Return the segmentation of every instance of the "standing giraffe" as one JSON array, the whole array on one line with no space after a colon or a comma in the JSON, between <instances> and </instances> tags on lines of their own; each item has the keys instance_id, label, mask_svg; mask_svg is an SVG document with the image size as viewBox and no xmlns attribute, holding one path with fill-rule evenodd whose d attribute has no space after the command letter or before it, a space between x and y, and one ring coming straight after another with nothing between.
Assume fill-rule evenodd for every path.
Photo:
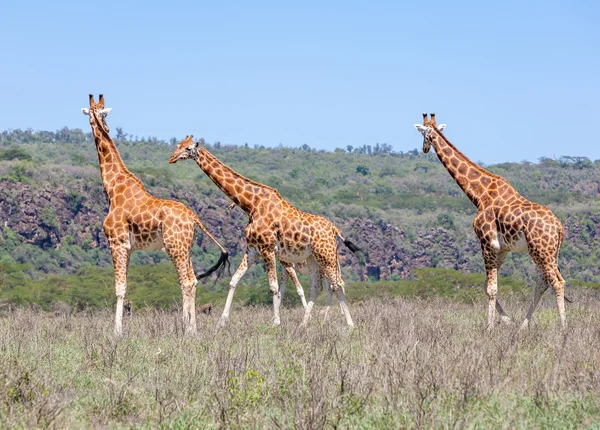
<instances>
[{"instance_id":1,"label":"standing giraffe","mask_svg":"<svg viewBox=\"0 0 600 430\"><path fill-rule=\"evenodd\" d=\"M184 139L168 161L173 164L180 160L193 159L209 177L232 201L249 215L249 222L244 231L247 243L247 249L239 266L232 278L225 307L219 325L226 325L236 285L247 270L261 256L266 267L274 308L273 325L280 325L279 310L281 299L276 272L276 257L281 262L288 274L294 274L292 264L307 261L310 270L311 284L310 300L306 307L302 325L307 325L315 300L322 287L321 276L325 277L330 283L331 288L338 293L338 297L348 325L354 326L347 304L338 260L336 239L338 235L353 253L359 249L351 242L343 238L339 229L325 218L298 210L281 197L277 190L244 177L225 165L207 150L193 140L193 135Z\"/></svg>"},{"instance_id":2,"label":"standing giraffe","mask_svg":"<svg viewBox=\"0 0 600 430\"><path fill-rule=\"evenodd\" d=\"M169 200L158 199L146 192L142 182L126 168L109 133L106 117L112 108L104 108L104 98L101 93L98 104L90 93L89 98L89 108L83 108L82 112L88 116L96 144L104 189L109 199L110 207L103 225L103 229L108 241L112 255L115 273L115 285L117 300L114 334L122 335L122 320L127 277L127 270L131 252L135 250L158 250L164 248L169 255L176 269L183 297L183 320L186 327L186 333L194 333L196 329L195 296L198 279L207 276L224 265L228 259L227 252L206 229L196 214L181 203ZM196 278L192 267L191 254L195 226L199 227L222 251L219 261L205 273Z\"/></svg>"},{"instance_id":3,"label":"standing giraffe","mask_svg":"<svg viewBox=\"0 0 600 430\"><path fill-rule=\"evenodd\" d=\"M496 308L500 314L503 322L510 323L510 319L505 313L497 298L497 274L508 252L528 252L535 264L537 272L537 281L533 301L520 328L527 328L533 313L542 295L550 285L555 291L558 310L562 326L567 327L564 308L564 294L565 282L558 269L558 257L564 234L562 223L547 207L529 201L519 194L505 179L482 168L471 161L449 142L441 131L445 128L445 124L437 126L434 112L430 114L431 120L423 112L423 124L415 124L415 128L424 135L423 152L428 153L432 145L441 162L467 196L477 208L477 214L473 223L473 228L480 241L487 275L488 315L488 330L493 326Z\"/></svg>"}]
</instances>

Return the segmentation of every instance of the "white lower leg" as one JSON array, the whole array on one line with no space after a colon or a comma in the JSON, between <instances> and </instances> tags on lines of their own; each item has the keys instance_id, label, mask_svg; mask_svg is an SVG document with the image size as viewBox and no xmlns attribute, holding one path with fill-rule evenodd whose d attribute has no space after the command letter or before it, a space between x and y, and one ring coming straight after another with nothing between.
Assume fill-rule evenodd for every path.
<instances>
[{"instance_id":1,"label":"white lower leg","mask_svg":"<svg viewBox=\"0 0 600 430\"><path fill-rule=\"evenodd\" d=\"M314 306L314 302L313 301L309 301L305 310L305 312L301 326L306 326L309 320L310 320L311 314L310 316L313 306Z\"/></svg>"},{"instance_id":2,"label":"white lower leg","mask_svg":"<svg viewBox=\"0 0 600 430\"><path fill-rule=\"evenodd\" d=\"M528 310L525 319L521 325L520 329L524 329L528 328L530 322L533 314L543 294L548 287L548 286L544 279L539 277L543 275L538 275L538 282L535 289L533 301Z\"/></svg>"},{"instance_id":3,"label":"white lower leg","mask_svg":"<svg viewBox=\"0 0 600 430\"><path fill-rule=\"evenodd\" d=\"M195 296L196 290L195 285L190 288L189 295L187 299L187 310L184 310L184 313L187 312L187 315L183 318L187 320L186 321L186 334L196 334L195 301Z\"/></svg>"},{"instance_id":4,"label":"white lower leg","mask_svg":"<svg viewBox=\"0 0 600 430\"><path fill-rule=\"evenodd\" d=\"M123 328L122 324L124 303L124 299L126 292L127 283L122 281L117 281L115 287L117 300L116 304L114 333L118 336L122 335Z\"/></svg>"},{"instance_id":5,"label":"white lower leg","mask_svg":"<svg viewBox=\"0 0 600 430\"><path fill-rule=\"evenodd\" d=\"M307 305L307 303L305 297L304 292L305 291L301 290L297 292L299 293L298 294L302 303L303 308L306 309Z\"/></svg>"},{"instance_id":6,"label":"white lower leg","mask_svg":"<svg viewBox=\"0 0 600 430\"><path fill-rule=\"evenodd\" d=\"M230 311L236 286L232 284L230 286L224 309L219 322L220 325L225 325L229 317Z\"/></svg>"},{"instance_id":7,"label":"white lower leg","mask_svg":"<svg viewBox=\"0 0 600 430\"><path fill-rule=\"evenodd\" d=\"M556 296L557 306L561 322L561 325L562 329L566 329L567 326L565 314L564 295L564 288L563 286L560 290L556 291Z\"/></svg>"},{"instance_id":8,"label":"white lower leg","mask_svg":"<svg viewBox=\"0 0 600 430\"><path fill-rule=\"evenodd\" d=\"M496 299L496 309L500 315L501 317L501 322L504 324L508 325L512 324L512 322L511 318L507 315L506 314L498 299Z\"/></svg>"},{"instance_id":9,"label":"white lower leg","mask_svg":"<svg viewBox=\"0 0 600 430\"><path fill-rule=\"evenodd\" d=\"M486 292L488 297L488 321L486 326L487 330L491 330L493 327L495 319L495 314L497 303L496 298L498 289L497 284L497 269L495 268L490 269L488 265L488 269L486 270L487 280Z\"/></svg>"},{"instance_id":10,"label":"white lower leg","mask_svg":"<svg viewBox=\"0 0 600 430\"><path fill-rule=\"evenodd\" d=\"M123 311L124 297L122 296L117 296L116 308L115 319L114 334L118 336L122 335L122 323Z\"/></svg>"},{"instance_id":11,"label":"white lower leg","mask_svg":"<svg viewBox=\"0 0 600 430\"><path fill-rule=\"evenodd\" d=\"M494 323L495 317L496 299L495 295L490 297L489 296L488 307L488 321L487 328L488 330L492 328Z\"/></svg>"},{"instance_id":12,"label":"white lower leg","mask_svg":"<svg viewBox=\"0 0 600 430\"><path fill-rule=\"evenodd\" d=\"M326 286L327 290L327 303L324 314L324 320L327 321L332 302L332 295L333 293L329 282L325 281Z\"/></svg>"},{"instance_id":13,"label":"white lower leg","mask_svg":"<svg viewBox=\"0 0 600 430\"><path fill-rule=\"evenodd\" d=\"M354 327L354 324L350 314L346 299L344 294L341 288L337 290L338 296L338 298L340 302L340 306L344 315L345 315L346 321L348 326L353 327Z\"/></svg>"},{"instance_id":14,"label":"white lower leg","mask_svg":"<svg viewBox=\"0 0 600 430\"><path fill-rule=\"evenodd\" d=\"M273 316L273 325L280 325L280 309L281 299L280 295L277 291L276 293L272 294L273 300L274 315Z\"/></svg>"},{"instance_id":15,"label":"white lower leg","mask_svg":"<svg viewBox=\"0 0 600 430\"><path fill-rule=\"evenodd\" d=\"M257 258L256 253L252 248L244 256L240 265L234 274L230 283L229 290L225 306L218 325L220 326L224 326L228 320L235 290L237 284L246 272L251 265L255 262ZM251 255L249 258L249 253Z\"/></svg>"}]
</instances>

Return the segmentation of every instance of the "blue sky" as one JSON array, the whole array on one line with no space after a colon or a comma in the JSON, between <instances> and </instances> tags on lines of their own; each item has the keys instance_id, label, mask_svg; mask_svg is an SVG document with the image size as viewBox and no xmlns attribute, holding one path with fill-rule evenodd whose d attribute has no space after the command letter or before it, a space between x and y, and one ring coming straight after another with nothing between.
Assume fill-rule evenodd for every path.
<instances>
[{"instance_id":1,"label":"blue sky","mask_svg":"<svg viewBox=\"0 0 600 430\"><path fill-rule=\"evenodd\" d=\"M572 155L600 159L600 144L582 139L581 132L597 125L600 112L600 48L600 3L591 1L409 2L306 1L302 2L124 2L47 2L10 0L1 7L2 70L0 82L0 129L32 128L36 130L57 130L63 127L90 129L79 108L87 106L87 93L104 93L112 112L107 120L113 132L118 125L131 135L182 138L187 134L234 145L299 146L304 144L322 149L388 142L397 152L420 148L422 140L412 123L420 122L422 111L436 111L439 121L449 124L445 135L470 158L487 164Z\"/></svg>"}]
</instances>

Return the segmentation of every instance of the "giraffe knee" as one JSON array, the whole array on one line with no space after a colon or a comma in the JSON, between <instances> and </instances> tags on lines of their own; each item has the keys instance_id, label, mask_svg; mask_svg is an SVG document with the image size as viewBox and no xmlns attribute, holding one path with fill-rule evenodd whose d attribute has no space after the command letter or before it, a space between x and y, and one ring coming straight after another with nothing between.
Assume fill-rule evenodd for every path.
<instances>
[{"instance_id":1,"label":"giraffe knee","mask_svg":"<svg viewBox=\"0 0 600 430\"><path fill-rule=\"evenodd\" d=\"M498 290L497 284L495 283L488 285L486 291L488 295L489 298L495 298L497 294Z\"/></svg>"}]
</instances>

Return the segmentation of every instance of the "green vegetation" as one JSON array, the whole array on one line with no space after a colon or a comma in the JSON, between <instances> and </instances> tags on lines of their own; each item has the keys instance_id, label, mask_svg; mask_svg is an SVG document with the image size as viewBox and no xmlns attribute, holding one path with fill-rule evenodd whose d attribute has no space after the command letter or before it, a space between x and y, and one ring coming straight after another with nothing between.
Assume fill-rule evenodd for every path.
<instances>
[{"instance_id":1,"label":"green vegetation","mask_svg":"<svg viewBox=\"0 0 600 430\"><path fill-rule=\"evenodd\" d=\"M452 295L468 301L472 290L463 285L482 284L483 264L478 243L471 227L475 209L433 154L417 151L395 152L386 144L339 148L332 152L317 151L304 144L301 148L236 147L219 143L201 143L227 164L248 177L277 188L284 197L301 209L328 217L365 250L357 255L349 255L342 245L342 267L350 295L356 288L356 299L380 293L404 295L407 290L426 297L431 294ZM102 187L95 147L91 134L65 128L55 132L24 130L0 131L0 297L22 302L33 300L47 309L54 294L75 308L113 303L111 259L101 225L107 210L107 200ZM505 177L527 198L549 206L563 222L567 233L559 264L568 284L600 283L600 247L596 246L600 229L600 160L564 156L557 160L541 157L538 163L504 163L486 168ZM231 253L234 268L240 261L242 231L248 219L238 208L227 210L228 200L193 162L166 163L178 139L167 142L151 138L136 138L117 128L115 142L129 169L141 178L154 196L180 200L196 211L216 237ZM144 304L166 308L179 298L179 292L167 254L158 252L133 253L128 294ZM535 279L534 267L527 256L511 255L503 267L500 288L519 291ZM253 267L244 279L248 293L236 293L245 303L261 303L269 298L262 266ZM198 233L198 242L192 253L197 272L214 262L218 251ZM227 284L227 278L212 286L209 282L199 293L202 300L219 301ZM433 287L437 274L444 279L450 269L459 276L477 276L476 281L449 278L443 287ZM425 268L440 270L429 272Z\"/></svg>"},{"instance_id":2,"label":"green vegetation","mask_svg":"<svg viewBox=\"0 0 600 430\"><path fill-rule=\"evenodd\" d=\"M528 331L520 332L517 326L498 325L491 333L485 331L485 303L474 305L439 298L372 300L350 306L357 328L349 332L338 312L331 312L326 323L318 305L308 328L297 331L303 314L301 308L283 308L281 327L270 327L270 307L234 307L228 327L215 332L216 316L199 315L197 336L183 337L180 313L154 310L136 311L125 317L125 337L118 339L112 335L113 315L108 311L90 311L54 317L22 308L0 318L0 361L4 364L0 379L0 427L5 428L351 428L371 429L390 428L596 428L600 422L600 356L596 350L600 331L600 311L597 294L578 290L576 303L568 306L569 330L561 334L553 297L545 297ZM503 303L506 310L520 320L530 302L509 295Z\"/></svg>"}]
</instances>

